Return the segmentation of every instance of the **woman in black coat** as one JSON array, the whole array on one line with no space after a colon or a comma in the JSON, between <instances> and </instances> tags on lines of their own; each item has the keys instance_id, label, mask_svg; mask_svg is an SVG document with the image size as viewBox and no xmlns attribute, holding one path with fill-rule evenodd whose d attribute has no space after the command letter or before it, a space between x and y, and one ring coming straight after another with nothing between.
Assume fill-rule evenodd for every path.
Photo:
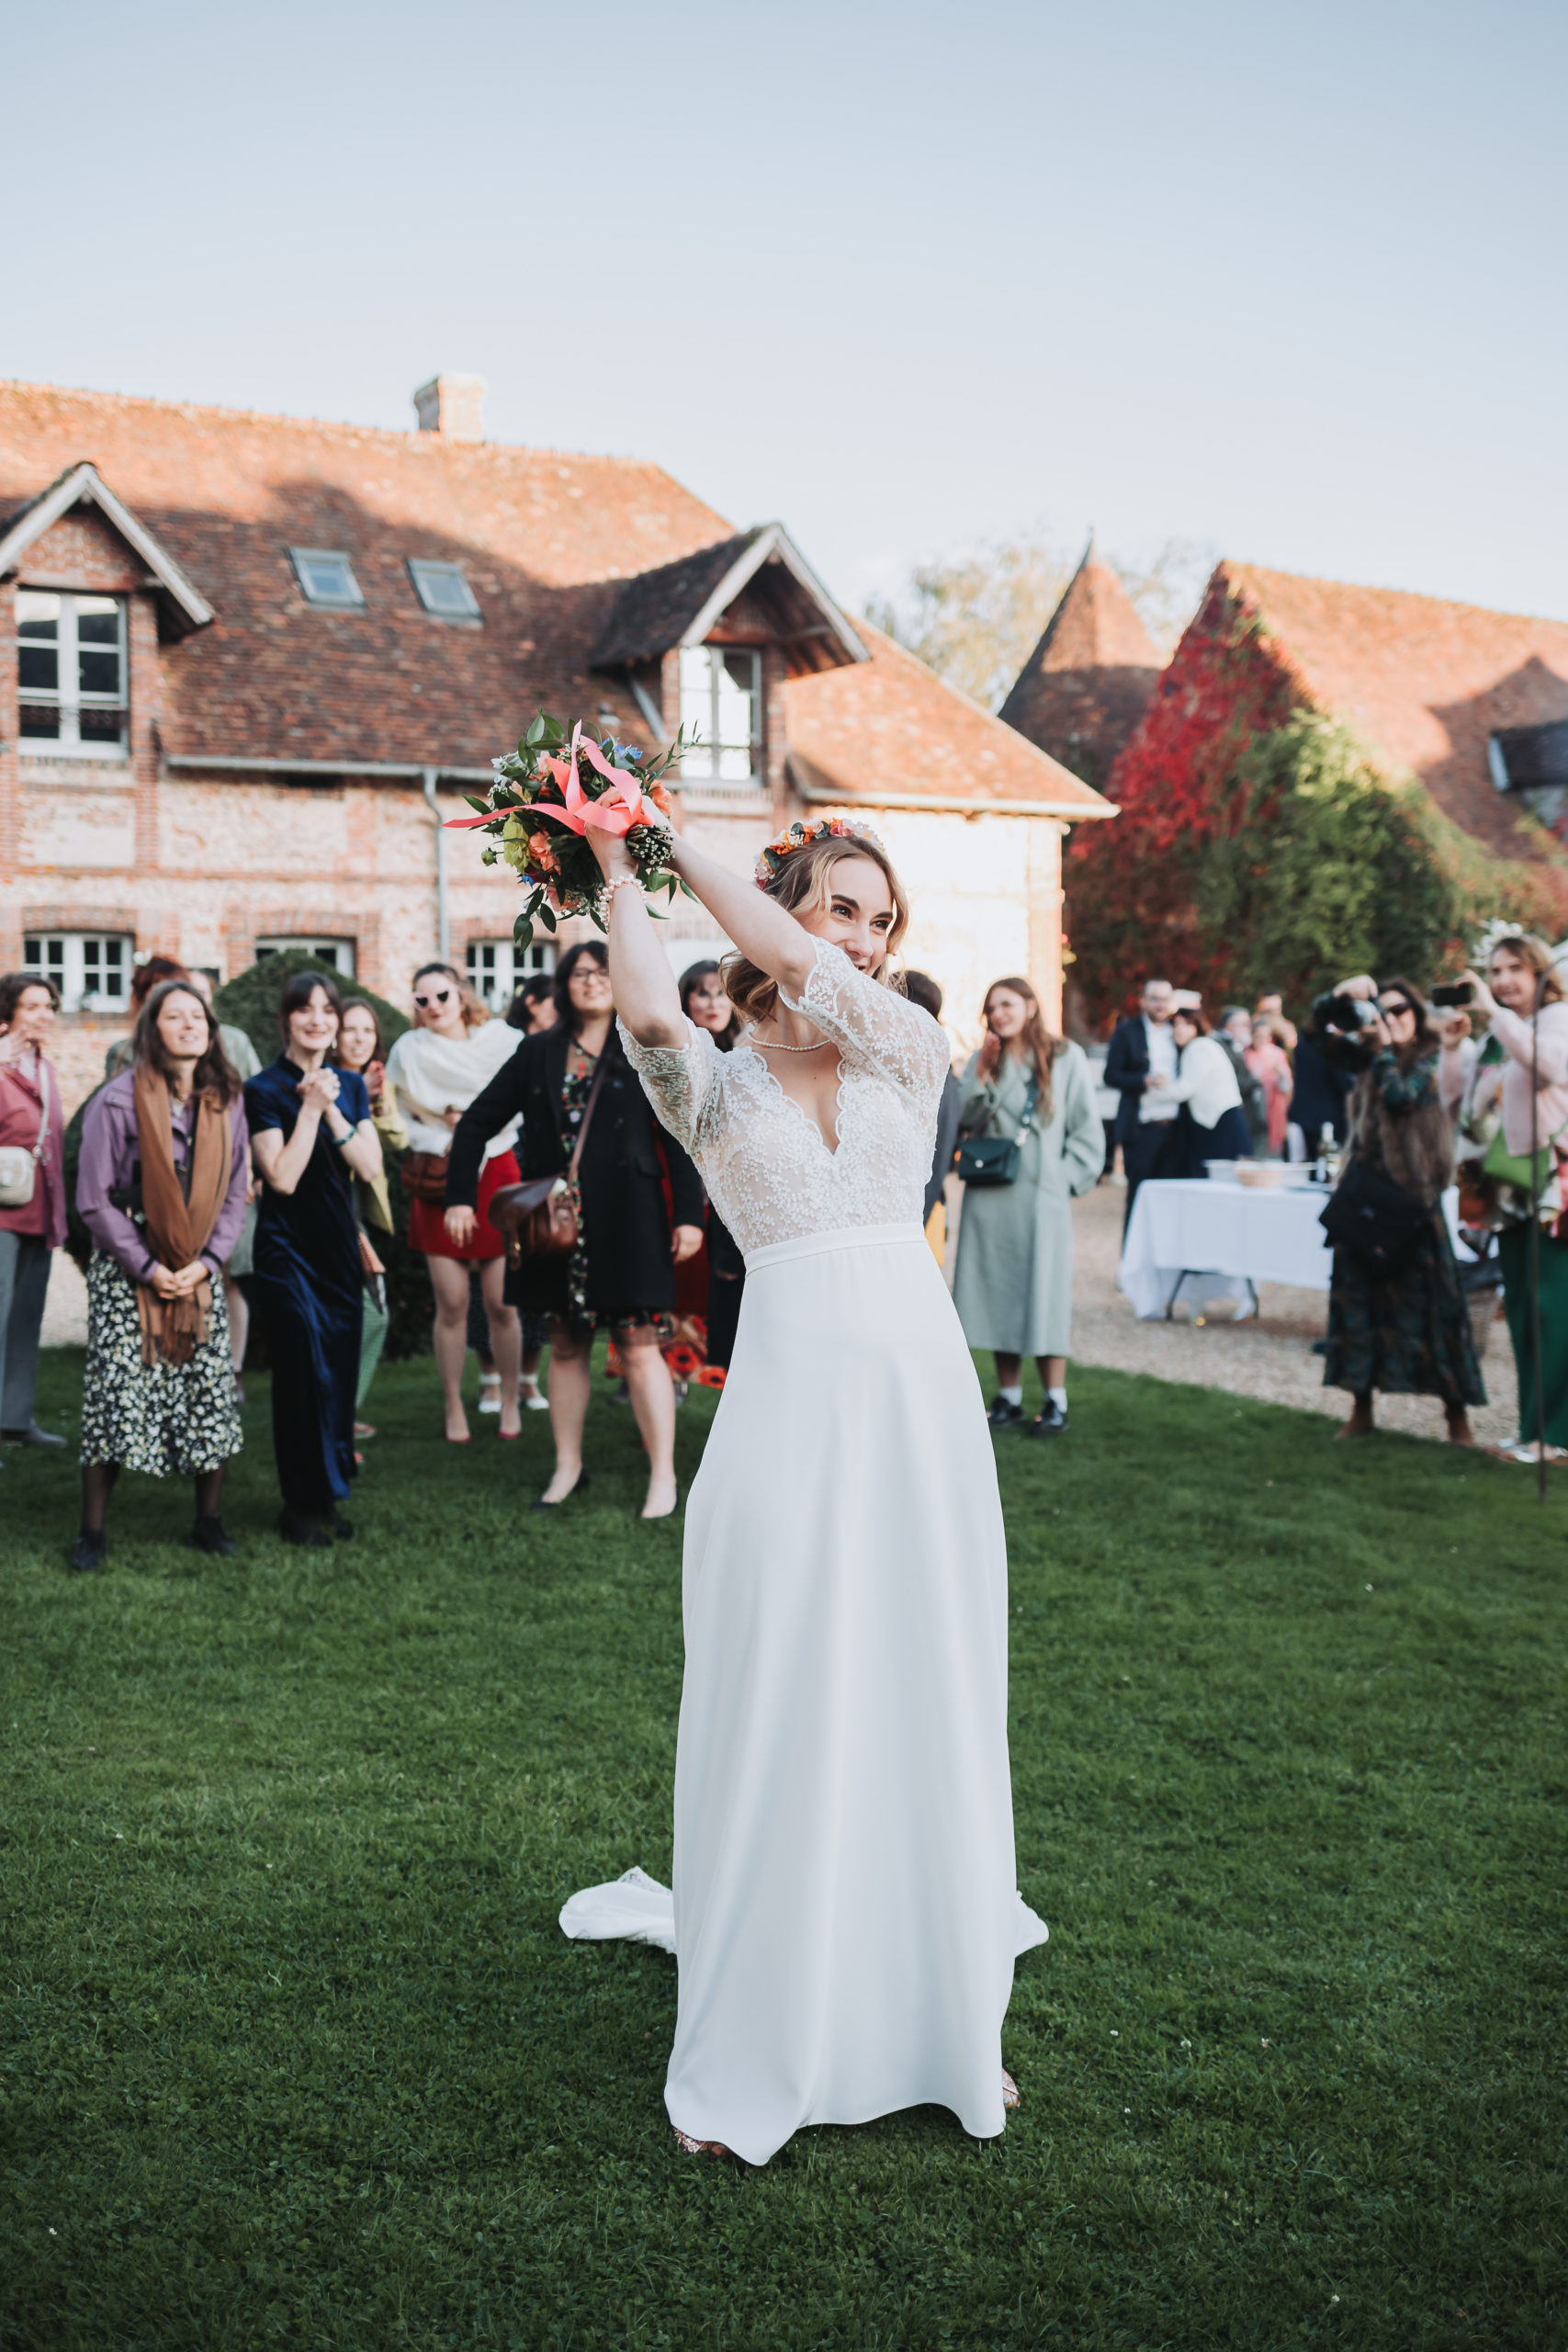
<instances>
[{"instance_id":1,"label":"woman in black coat","mask_svg":"<svg viewBox=\"0 0 1568 2352\"><path fill-rule=\"evenodd\" d=\"M548 1317L550 1343L548 1394L557 1458L554 1474L535 1509L552 1509L588 1484L581 1455L594 1332L605 1329L615 1337L651 1469L644 1519L667 1517L675 1508L673 1386L660 1347L674 1335L675 1265L702 1246L702 1183L681 1147L660 1130L615 1032L605 948L595 940L569 949L555 974L556 1026L528 1037L464 1113L454 1134L446 1190L447 1230L460 1245L474 1215L483 1146L515 1116L523 1119L517 1151L524 1181L566 1171L597 1080L598 1089L579 1173L581 1213L579 1247L570 1259L527 1260L507 1277L506 1299L525 1313ZM674 1231L665 1201L660 1149L670 1170Z\"/></svg>"}]
</instances>

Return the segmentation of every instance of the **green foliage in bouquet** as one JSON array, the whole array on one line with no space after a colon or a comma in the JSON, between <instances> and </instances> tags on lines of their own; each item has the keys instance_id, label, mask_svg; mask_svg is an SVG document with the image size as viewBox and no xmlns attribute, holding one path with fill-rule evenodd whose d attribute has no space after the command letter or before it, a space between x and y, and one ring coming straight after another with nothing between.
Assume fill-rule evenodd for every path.
<instances>
[{"instance_id":1,"label":"green foliage in bouquet","mask_svg":"<svg viewBox=\"0 0 1568 2352\"><path fill-rule=\"evenodd\" d=\"M485 864L506 863L517 875L526 894L513 930L517 945L528 945L537 922L552 933L561 919L584 913L602 930L604 878L587 836L591 830L625 839L645 894L685 888L668 865L673 846L669 794L663 779L687 746L682 734L658 758L649 761L638 748L573 727L569 745L562 724L540 709L514 751L492 762L496 780L487 797L468 796L478 815L448 821L456 828L482 829L495 839L482 853Z\"/></svg>"}]
</instances>

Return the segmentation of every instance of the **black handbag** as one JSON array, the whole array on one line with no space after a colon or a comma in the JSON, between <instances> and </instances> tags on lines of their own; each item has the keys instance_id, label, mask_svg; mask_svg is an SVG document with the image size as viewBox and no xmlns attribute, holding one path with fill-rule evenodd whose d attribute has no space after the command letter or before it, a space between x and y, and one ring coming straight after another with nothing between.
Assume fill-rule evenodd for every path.
<instances>
[{"instance_id":1,"label":"black handbag","mask_svg":"<svg viewBox=\"0 0 1568 2352\"><path fill-rule=\"evenodd\" d=\"M1405 1261L1430 1224L1431 1213L1421 1202L1397 1185L1382 1170L1354 1156L1318 1219L1332 1247L1349 1249L1375 1272L1391 1273Z\"/></svg>"},{"instance_id":2,"label":"black handbag","mask_svg":"<svg viewBox=\"0 0 1568 2352\"><path fill-rule=\"evenodd\" d=\"M955 1158L954 1171L966 1185L982 1188L1008 1185L1016 1181L1021 1163L1023 1140L1032 1126L1038 1093L1037 1078L1032 1069L1025 1110L1016 1137L976 1134L961 1139Z\"/></svg>"}]
</instances>

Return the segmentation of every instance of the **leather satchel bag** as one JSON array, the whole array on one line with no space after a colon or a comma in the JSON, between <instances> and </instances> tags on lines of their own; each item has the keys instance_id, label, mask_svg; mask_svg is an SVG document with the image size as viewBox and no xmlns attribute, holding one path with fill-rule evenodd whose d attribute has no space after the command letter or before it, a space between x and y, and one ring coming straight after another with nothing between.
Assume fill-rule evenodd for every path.
<instances>
[{"instance_id":1,"label":"leather satchel bag","mask_svg":"<svg viewBox=\"0 0 1568 2352\"><path fill-rule=\"evenodd\" d=\"M491 1222L505 1238L509 1266L515 1270L525 1260L550 1260L570 1256L577 1246L581 1228L580 1168L594 1111L604 1081L608 1055L602 1051L568 1168L562 1172L500 1188L491 1196L487 1209Z\"/></svg>"},{"instance_id":2,"label":"leather satchel bag","mask_svg":"<svg viewBox=\"0 0 1568 2352\"><path fill-rule=\"evenodd\" d=\"M1382 1170L1358 1158L1352 1158L1318 1220L1332 1246L1348 1248L1363 1260L1373 1272L1393 1272L1406 1261L1431 1222L1431 1214L1419 1200L1398 1186Z\"/></svg>"},{"instance_id":3,"label":"leather satchel bag","mask_svg":"<svg viewBox=\"0 0 1568 2352\"><path fill-rule=\"evenodd\" d=\"M954 1161L954 1171L964 1183L977 1188L998 1187L1015 1182L1021 1170L1024 1138L1031 1130L1038 1095L1037 1079L1032 1069L1025 1109L1015 1137L979 1133L961 1138Z\"/></svg>"},{"instance_id":4,"label":"leather satchel bag","mask_svg":"<svg viewBox=\"0 0 1568 2352\"><path fill-rule=\"evenodd\" d=\"M444 1204L448 1164L447 1156L421 1150L410 1150L404 1157L401 1169L401 1183L406 1193L412 1198L437 1205Z\"/></svg>"},{"instance_id":5,"label":"leather satchel bag","mask_svg":"<svg viewBox=\"0 0 1568 2352\"><path fill-rule=\"evenodd\" d=\"M0 1208L25 1208L33 1199L39 1163L46 1148L50 1114L49 1073L40 1053L36 1061L42 1108L37 1138L32 1148L17 1145L0 1147Z\"/></svg>"}]
</instances>

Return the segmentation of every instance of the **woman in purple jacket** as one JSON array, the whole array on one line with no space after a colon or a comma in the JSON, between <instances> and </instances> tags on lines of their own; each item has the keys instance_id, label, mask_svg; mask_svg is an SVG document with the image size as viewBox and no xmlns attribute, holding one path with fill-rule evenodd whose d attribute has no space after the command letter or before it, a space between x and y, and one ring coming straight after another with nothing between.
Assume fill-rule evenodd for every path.
<instances>
[{"instance_id":1,"label":"woman in purple jacket","mask_svg":"<svg viewBox=\"0 0 1568 2352\"><path fill-rule=\"evenodd\" d=\"M95 1245L87 1273L89 1309L82 1435L83 1519L70 1563L78 1571L103 1568L107 1501L120 1468L195 1478L197 1517L188 1541L204 1552L225 1556L235 1550L218 1512L226 1461L242 1447L221 1273L243 1221L248 1181L248 1139L243 1092L205 1001L188 981L174 979L152 990L136 1023L133 1064L92 1098L85 1116L75 1200Z\"/></svg>"},{"instance_id":2,"label":"woman in purple jacket","mask_svg":"<svg viewBox=\"0 0 1568 2352\"><path fill-rule=\"evenodd\" d=\"M33 1416L39 1340L51 1253L65 1238L66 1215L62 1167L63 1122L58 1077L44 1050L58 1004L56 985L39 975L23 971L0 976L0 1144L32 1163L28 1198L0 1208L0 1432L8 1442L41 1447L59 1447L64 1441L39 1428Z\"/></svg>"}]
</instances>

